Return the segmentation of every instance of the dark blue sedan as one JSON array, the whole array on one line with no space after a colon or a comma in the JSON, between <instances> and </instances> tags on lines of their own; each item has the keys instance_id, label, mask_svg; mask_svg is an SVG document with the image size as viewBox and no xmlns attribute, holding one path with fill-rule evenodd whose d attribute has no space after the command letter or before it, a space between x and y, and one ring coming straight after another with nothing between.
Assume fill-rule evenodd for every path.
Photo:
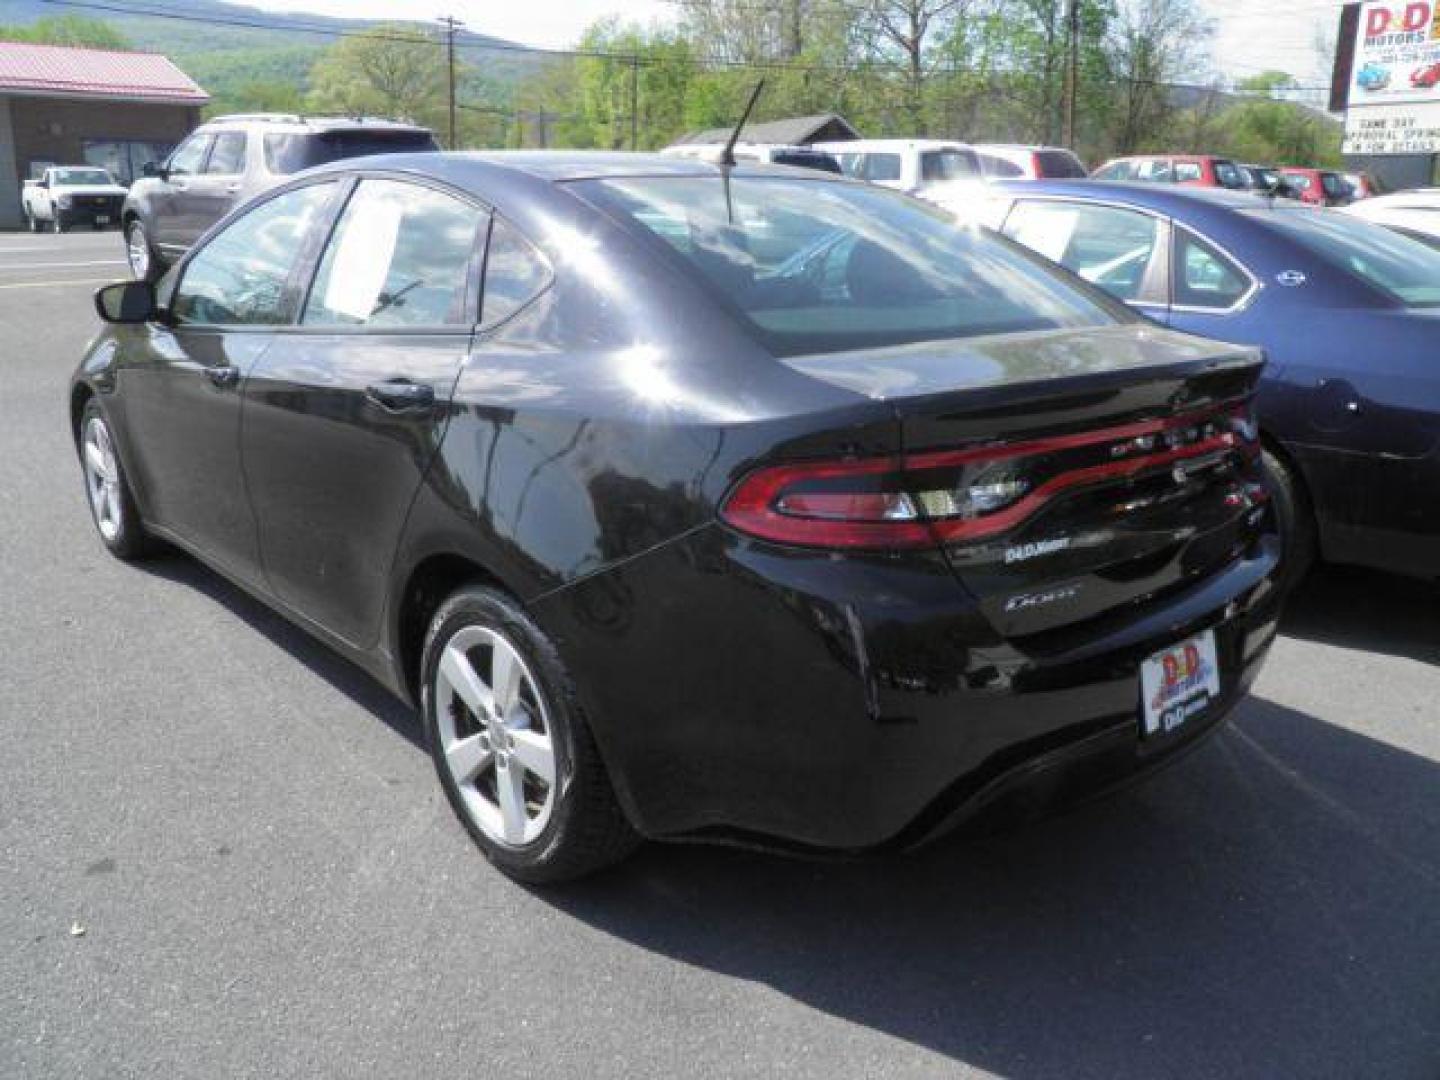
<instances>
[{"instance_id":1,"label":"dark blue sedan","mask_svg":"<svg viewBox=\"0 0 1440 1080\"><path fill-rule=\"evenodd\" d=\"M1260 410L1281 519L1291 529L1292 579L1316 556L1434 579L1440 571L1440 251L1353 217L1250 194L1080 181L996 185L987 222L1167 326L1198 335L1264 347L1269 360L1260 395Z\"/></svg>"}]
</instances>

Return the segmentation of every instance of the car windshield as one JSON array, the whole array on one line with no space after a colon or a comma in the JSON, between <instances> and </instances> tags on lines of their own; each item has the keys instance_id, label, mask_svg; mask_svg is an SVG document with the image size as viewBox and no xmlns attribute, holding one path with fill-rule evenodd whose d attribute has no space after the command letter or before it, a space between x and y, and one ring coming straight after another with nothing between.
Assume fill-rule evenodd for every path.
<instances>
[{"instance_id":1,"label":"car windshield","mask_svg":"<svg viewBox=\"0 0 1440 1080\"><path fill-rule=\"evenodd\" d=\"M287 175L311 167L338 160L379 154L432 151L439 149L431 133L425 130L397 130L339 129L322 132L269 133L264 136L264 151L267 168L272 174Z\"/></svg>"},{"instance_id":2,"label":"car windshield","mask_svg":"<svg viewBox=\"0 0 1440 1080\"><path fill-rule=\"evenodd\" d=\"M593 203L658 239L712 293L736 310L759 339L778 355L787 356L999 333L1108 325L1132 318L1123 307L1077 286L1043 260L984 230L965 226L929 204L884 189L841 182L774 177L733 179L728 186L717 179L666 177L580 181L576 185Z\"/></svg>"},{"instance_id":3,"label":"car windshield","mask_svg":"<svg viewBox=\"0 0 1440 1080\"><path fill-rule=\"evenodd\" d=\"M1407 307L1440 307L1440 252L1401 234L1343 213L1333 211L1287 212L1264 214L1262 218L1324 260L1360 278Z\"/></svg>"},{"instance_id":4,"label":"car windshield","mask_svg":"<svg viewBox=\"0 0 1440 1080\"><path fill-rule=\"evenodd\" d=\"M113 185L114 181L105 170L97 168L64 168L53 171L54 182L58 186Z\"/></svg>"}]
</instances>

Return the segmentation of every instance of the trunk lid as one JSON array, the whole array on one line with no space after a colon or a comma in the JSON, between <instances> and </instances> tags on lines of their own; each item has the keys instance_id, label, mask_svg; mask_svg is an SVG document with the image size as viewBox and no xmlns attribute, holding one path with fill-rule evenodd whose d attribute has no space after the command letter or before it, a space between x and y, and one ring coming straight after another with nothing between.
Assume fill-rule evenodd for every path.
<instances>
[{"instance_id":1,"label":"trunk lid","mask_svg":"<svg viewBox=\"0 0 1440 1080\"><path fill-rule=\"evenodd\" d=\"M898 419L907 477L954 575L975 597L996 630L1011 639L1068 627L1147 601L1229 564L1258 541L1268 522L1250 401L1264 361L1257 350L1196 339L1144 323L1089 330L1011 335L788 360L809 375L890 402Z\"/></svg>"}]
</instances>

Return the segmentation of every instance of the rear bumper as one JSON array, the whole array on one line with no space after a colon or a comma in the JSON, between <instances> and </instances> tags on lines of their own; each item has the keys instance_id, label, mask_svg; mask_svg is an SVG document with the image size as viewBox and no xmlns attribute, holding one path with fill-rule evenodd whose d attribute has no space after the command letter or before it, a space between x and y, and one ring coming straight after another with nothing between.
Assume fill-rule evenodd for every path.
<instances>
[{"instance_id":1,"label":"rear bumper","mask_svg":"<svg viewBox=\"0 0 1440 1080\"><path fill-rule=\"evenodd\" d=\"M534 614L559 643L624 804L639 829L652 836L697 835L812 849L855 850L914 844L960 822L1037 808L1080 796L1156 768L1213 729L1250 686L1272 639L1280 598L1270 582L1278 549L1270 537L1222 571L1147 604L1143 613L1097 619L1070 634L1002 640L942 561L803 554L740 541L716 526L545 598ZM1139 740L1139 666L1147 656L1205 629L1214 629L1222 672L1221 700L1159 743Z\"/></svg>"}]
</instances>

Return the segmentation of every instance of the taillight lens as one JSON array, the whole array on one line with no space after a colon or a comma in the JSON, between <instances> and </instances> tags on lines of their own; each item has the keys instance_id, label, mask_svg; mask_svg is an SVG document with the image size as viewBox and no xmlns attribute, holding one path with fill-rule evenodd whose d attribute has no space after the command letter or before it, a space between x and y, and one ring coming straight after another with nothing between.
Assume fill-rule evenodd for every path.
<instances>
[{"instance_id":1,"label":"taillight lens","mask_svg":"<svg viewBox=\"0 0 1440 1080\"><path fill-rule=\"evenodd\" d=\"M983 540L1010 531L1059 494L1081 486L1129 480L1186 459L1234 453L1253 459L1259 455L1258 435L1249 404L1199 414L1006 445L839 461L801 462L761 468L742 479L722 505L721 518L740 532L784 544L843 549L907 549Z\"/></svg>"}]
</instances>

